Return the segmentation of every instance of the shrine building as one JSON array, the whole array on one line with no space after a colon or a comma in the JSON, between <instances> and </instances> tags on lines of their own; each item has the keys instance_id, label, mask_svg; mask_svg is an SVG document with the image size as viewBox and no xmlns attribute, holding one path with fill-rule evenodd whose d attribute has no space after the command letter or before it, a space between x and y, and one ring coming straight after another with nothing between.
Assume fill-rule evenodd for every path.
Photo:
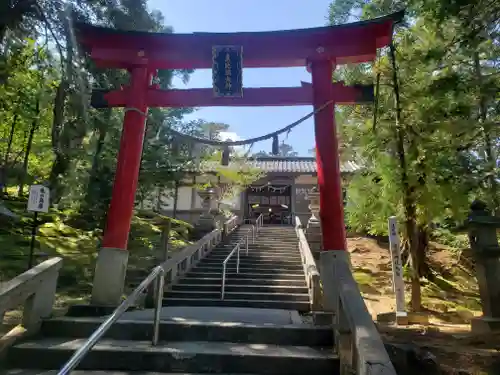
<instances>
[{"instance_id":1,"label":"shrine building","mask_svg":"<svg viewBox=\"0 0 500 375\"><path fill-rule=\"evenodd\" d=\"M268 157L249 158L248 163L250 168L261 170L263 177L251 183L245 190L233 195L233 199L220 201L214 200L212 209L221 208L230 210L242 218L250 218L255 217L262 213L264 217L264 223L285 224L292 224L294 216L298 216L305 224L311 215L308 205L307 193L317 185L317 173L315 157L288 157L270 156ZM166 189L159 194L157 193L142 203L142 209L155 209L165 215L195 224L204 210L199 191L199 184L205 184L210 181L214 186L224 186L224 177L217 176L217 167L206 165L197 170L184 168L185 177L179 181L175 189ZM351 176L360 170L360 166L353 162L341 163L341 173L344 187L348 183ZM231 162L227 168L231 168Z\"/></svg>"}]
</instances>

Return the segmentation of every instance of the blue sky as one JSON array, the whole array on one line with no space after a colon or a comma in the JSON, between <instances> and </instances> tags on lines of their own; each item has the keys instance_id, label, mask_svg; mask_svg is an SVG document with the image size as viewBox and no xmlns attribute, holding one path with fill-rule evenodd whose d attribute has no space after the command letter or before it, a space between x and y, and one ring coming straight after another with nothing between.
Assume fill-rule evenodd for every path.
<instances>
[{"instance_id":1,"label":"blue sky","mask_svg":"<svg viewBox=\"0 0 500 375\"><path fill-rule=\"evenodd\" d=\"M265 31L325 26L330 0L245 0L149 0L149 8L160 10L165 17L165 23L174 28L175 33L210 32ZM290 124L312 111L312 106L299 106L295 107L252 107L248 108L232 107L217 107L201 108L187 119L201 118L209 121L229 123L231 131L236 133L239 137L245 139L264 134ZM300 80L311 82L311 76L304 68L245 69L243 73L243 82L245 87L284 87L300 85ZM314 137L313 120L310 119L300 125L291 133L285 142L290 144L303 156L309 155L308 150L314 147ZM174 82L177 88L211 87L211 70L198 70L191 76L189 84L185 85L180 81ZM254 145L252 151L256 152L260 150L271 151L271 140Z\"/></svg>"}]
</instances>

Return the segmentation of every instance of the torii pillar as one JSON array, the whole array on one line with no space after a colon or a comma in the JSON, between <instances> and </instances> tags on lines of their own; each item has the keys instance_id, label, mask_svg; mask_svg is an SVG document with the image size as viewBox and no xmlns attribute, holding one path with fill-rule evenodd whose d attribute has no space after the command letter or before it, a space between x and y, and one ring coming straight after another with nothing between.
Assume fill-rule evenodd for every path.
<instances>
[{"instance_id":1,"label":"torii pillar","mask_svg":"<svg viewBox=\"0 0 500 375\"><path fill-rule=\"evenodd\" d=\"M328 59L310 62L309 69L312 75L313 97L313 104L316 111L326 105L326 107L316 112L314 119L315 123L316 156L317 168L317 176L320 195L320 220L322 228L322 250L346 250L346 241L342 192L337 131L335 124L335 114L333 96L332 76L335 66L334 62Z\"/></svg>"},{"instance_id":2,"label":"torii pillar","mask_svg":"<svg viewBox=\"0 0 500 375\"><path fill-rule=\"evenodd\" d=\"M129 67L130 77L130 84L128 89L135 94L127 97L128 104L125 113L113 189L113 194L107 216L106 225L103 239L96 263L91 301L93 305L102 306L118 306L123 294L129 254L127 248L129 234L133 212L142 154L144 136L148 110L146 94L151 85L153 73L147 66L138 65Z\"/></svg>"}]
</instances>

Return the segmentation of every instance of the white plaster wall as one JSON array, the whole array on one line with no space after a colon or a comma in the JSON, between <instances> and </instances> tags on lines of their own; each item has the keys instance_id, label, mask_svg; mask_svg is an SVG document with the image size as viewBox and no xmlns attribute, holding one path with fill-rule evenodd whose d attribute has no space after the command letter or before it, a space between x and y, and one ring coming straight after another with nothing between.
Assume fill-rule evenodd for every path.
<instances>
[{"instance_id":1,"label":"white plaster wall","mask_svg":"<svg viewBox=\"0 0 500 375\"><path fill-rule=\"evenodd\" d=\"M190 210L191 208L191 196L192 188L188 186L182 186L178 188L178 198L177 209L180 210ZM174 209L173 208L173 203L172 201L172 206L168 208Z\"/></svg>"},{"instance_id":2,"label":"white plaster wall","mask_svg":"<svg viewBox=\"0 0 500 375\"><path fill-rule=\"evenodd\" d=\"M202 207L202 201L198 193L196 191L195 200L194 209L201 209Z\"/></svg>"},{"instance_id":3,"label":"white plaster wall","mask_svg":"<svg viewBox=\"0 0 500 375\"><path fill-rule=\"evenodd\" d=\"M178 189L178 195L177 210L191 210L192 186L180 186ZM162 193L163 195L162 201L164 202L161 208L163 210L173 210L175 203L175 189L164 189ZM143 205L144 209L151 209L155 207L157 200L157 192L155 192L150 194L150 196L144 200ZM242 205L242 201L244 193L243 192L236 195L234 198L229 200L230 202L234 204L233 210L240 210ZM200 197L197 192L195 195L195 202L194 209L202 209L202 202ZM139 202L136 207L140 207ZM205 182L209 179L204 178ZM200 182L197 177L197 182Z\"/></svg>"}]
</instances>

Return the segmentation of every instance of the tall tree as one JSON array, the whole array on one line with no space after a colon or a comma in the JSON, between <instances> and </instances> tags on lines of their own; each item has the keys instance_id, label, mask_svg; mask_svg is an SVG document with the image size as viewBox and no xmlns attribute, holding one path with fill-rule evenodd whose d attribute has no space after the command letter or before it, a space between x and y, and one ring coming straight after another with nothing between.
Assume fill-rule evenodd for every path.
<instances>
[{"instance_id":1,"label":"tall tree","mask_svg":"<svg viewBox=\"0 0 500 375\"><path fill-rule=\"evenodd\" d=\"M375 124L372 107L341 108L340 120L344 147L352 156L362 158L367 169L365 174L356 177L349 187L346 215L349 226L375 233L386 233L386 218L397 213L404 223L405 244L410 256L412 268L412 309L417 310L421 308L420 289L420 277L432 279L433 274L425 262L425 254L433 223L459 222L464 216L472 193L488 196L493 208L497 208L495 184L498 178L496 168L497 135L492 126L486 127L484 118L495 118L495 101L490 78L488 87L481 78L471 50L479 51L481 71L489 77L498 73L498 50L489 47L488 54L479 48L477 43L469 50L464 43L467 27L457 21L466 4L454 3L456 16L442 10L450 6L444 1L383 2L379 1L362 2L351 0L336 0L330 7L330 19L332 23L343 22L357 14L364 18L373 18L403 6L408 7L411 23L398 29L395 36L395 55L398 77L395 81L390 49L382 51L376 64L341 67L334 78L352 83L373 82L378 74L381 83ZM486 3L477 1L474 10L490 20ZM478 29L494 29L489 21L483 21ZM495 44L493 35L483 39L484 44Z\"/></svg>"}]
</instances>

